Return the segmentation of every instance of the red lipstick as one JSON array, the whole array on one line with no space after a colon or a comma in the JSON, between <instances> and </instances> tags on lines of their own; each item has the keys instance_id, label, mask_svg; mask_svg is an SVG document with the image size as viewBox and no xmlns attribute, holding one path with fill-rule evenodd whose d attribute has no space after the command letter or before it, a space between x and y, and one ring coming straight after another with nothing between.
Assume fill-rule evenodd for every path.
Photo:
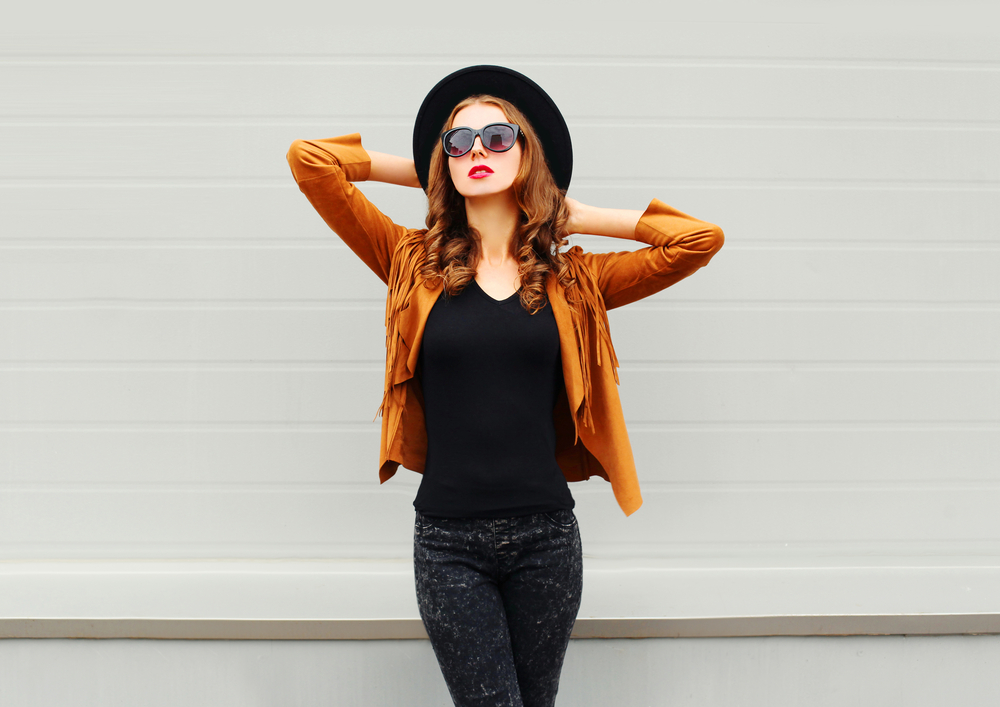
<instances>
[{"instance_id":1,"label":"red lipstick","mask_svg":"<svg viewBox=\"0 0 1000 707\"><path fill-rule=\"evenodd\" d=\"M493 173L492 169L485 165L477 165L472 168L468 174L469 178L478 179L483 178Z\"/></svg>"}]
</instances>

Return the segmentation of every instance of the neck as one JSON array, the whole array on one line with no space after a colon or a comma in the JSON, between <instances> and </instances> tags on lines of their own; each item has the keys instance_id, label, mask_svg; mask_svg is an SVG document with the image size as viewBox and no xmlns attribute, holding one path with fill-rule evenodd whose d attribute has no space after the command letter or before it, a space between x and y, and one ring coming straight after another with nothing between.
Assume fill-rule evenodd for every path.
<instances>
[{"instance_id":1,"label":"neck","mask_svg":"<svg viewBox=\"0 0 1000 707\"><path fill-rule=\"evenodd\" d=\"M500 265L511 256L511 246L519 218L519 211L512 190L508 190L500 194L495 194L483 197L466 197L465 202L468 224L477 230L481 239L481 257L491 265Z\"/></svg>"}]
</instances>

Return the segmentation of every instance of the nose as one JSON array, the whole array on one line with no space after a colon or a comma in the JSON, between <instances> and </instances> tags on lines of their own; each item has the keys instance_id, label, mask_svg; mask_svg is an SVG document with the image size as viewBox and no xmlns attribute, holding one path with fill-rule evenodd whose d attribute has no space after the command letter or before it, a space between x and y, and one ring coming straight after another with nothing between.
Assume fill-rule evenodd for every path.
<instances>
[{"instance_id":1,"label":"nose","mask_svg":"<svg viewBox=\"0 0 1000 707\"><path fill-rule=\"evenodd\" d=\"M486 155L486 150L480 136L476 135L472 146L470 149L470 153L479 151L479 155ZM478 150L476 146L478 142L479 147Z\"/></svg>"}]
</instances>

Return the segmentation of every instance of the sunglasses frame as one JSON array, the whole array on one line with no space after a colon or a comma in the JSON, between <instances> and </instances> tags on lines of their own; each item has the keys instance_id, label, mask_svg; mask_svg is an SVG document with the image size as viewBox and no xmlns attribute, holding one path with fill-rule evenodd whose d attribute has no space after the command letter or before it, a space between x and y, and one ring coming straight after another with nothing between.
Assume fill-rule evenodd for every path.
<instances>
[{"instance_id":1,"label":"sunglasses frame","mask_svg":"<svg viewBox=\"0 0 1000 707\"><path fill-rule=\"evenodd\" d=\"M521 132L519 126L513 123L499 122L495 122L484 126L478 131L466 126L461 126L453 128L445 132L441 136L441 141L444 154L449 157L456 158L462 157L470 152L475 144L477 135L484 148L496 153L500 153L508 151L516 144ZM486 145L485 136L485 131L489 128L495 126L505 126L513 129L514 134L514 138L510 146L504 149L494 150ZM449 153L446 142L448 136L460 130L469 130L474 134L468 150L457 155Z\"/></svg>"}]
</instances>

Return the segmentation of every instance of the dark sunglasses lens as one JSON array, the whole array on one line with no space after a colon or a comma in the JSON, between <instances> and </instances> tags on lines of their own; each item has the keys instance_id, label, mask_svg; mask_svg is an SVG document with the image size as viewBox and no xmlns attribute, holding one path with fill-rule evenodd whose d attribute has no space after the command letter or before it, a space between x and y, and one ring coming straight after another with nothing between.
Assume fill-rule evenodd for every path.
<instances>
[{"instance_id":1,"label":"dark sunglasses lens","mask_svg":"<svg viewBox=\"0 0 1000 707\"><path fill-rule=\"evenodd\" d=\"M471 149L475 135L470 129L465 128L452 131L446 134L444 138L444 147L447 154L451 156L461 156Z\"/></svg>"},{"instance_id":2,"label":"dark sunglasses lens","mask_svg":"<svg viewBox=\"0 0 1000 707\"><path fill-rule=\"evenodd\" d=\"M484 132L484 142L487 148L493 151L504 151L508 150L513 146L514 140L514 130L508 126L504 125L493 125L486 128Z\"/></svg>"}]
</instances>

